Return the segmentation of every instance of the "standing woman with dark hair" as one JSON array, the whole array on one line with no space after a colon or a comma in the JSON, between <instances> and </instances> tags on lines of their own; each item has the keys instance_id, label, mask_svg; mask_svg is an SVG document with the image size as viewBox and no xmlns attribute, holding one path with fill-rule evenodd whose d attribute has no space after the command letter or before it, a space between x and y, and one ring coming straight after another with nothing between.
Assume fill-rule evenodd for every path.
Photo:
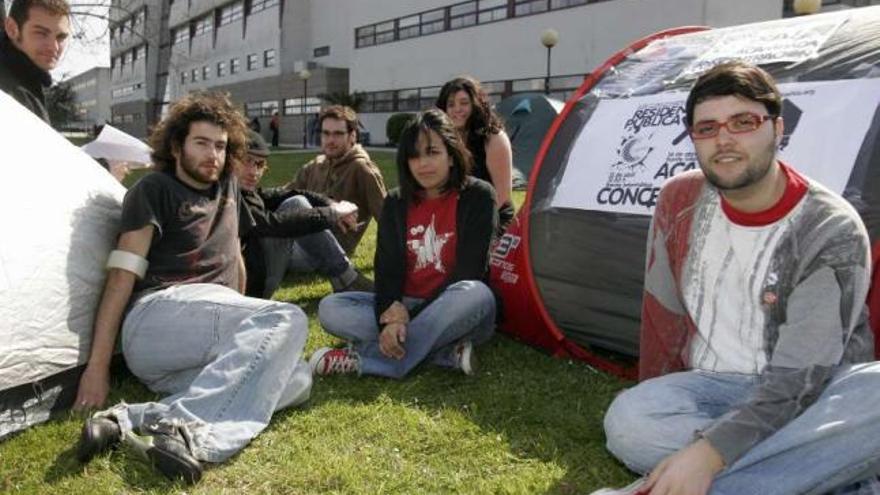
<instances>
[{"instance_id":1,"label":"standing woman with dark hair","mask_svg":"<svg viewBox=\"0 0 880 495\"><path fill-rule=\"evenodd\" d=\"M420 114L403 130L397 154L397 165L400 187L390 192L385 200L379 222L375 261L375 293L353 292L335 294L324 298L319 305L318 318L326 331L351 343L342 349L321 349L312 356L310 363L314 374L355 373L402 378L423 361L473 374L474 370L473 346L489 339L493 335L496 309L494 295L482 281L487 273L489 246L497 223L494 192L488 183L469 176L470 157L449 117L440 110L432 109Z\"/></svg>"},{"instance_id":2,"label":"standing woman with dark hair","mask_svg":"<svg viewBox=\"0 0 880 495\"><path fill-rule=\"evenodd\" d=\"M487 96L477 80L470 77L458 77L444 84L434 105L449 115L473 157L473 167L471 175L491 183L496 191L499 216L499 225L497 233L500 237L513 219L515 211L512 202L512 153L511 144L500 118L492 108Z\"/></svg>"}]
</instances>

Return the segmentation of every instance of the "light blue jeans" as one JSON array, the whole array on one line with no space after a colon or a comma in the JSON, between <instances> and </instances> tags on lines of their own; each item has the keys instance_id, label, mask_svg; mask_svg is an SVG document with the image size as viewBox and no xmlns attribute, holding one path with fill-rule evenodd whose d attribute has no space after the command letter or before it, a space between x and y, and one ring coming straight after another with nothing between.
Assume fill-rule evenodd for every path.
<instances>
[{"instance_id":1,"label":"light blue jeans","mask_svg":"<svg viewBox=\"0 0 880 495\"><path fill-rule=\"evenodd\" d=\"M294 238L280 238L268 237L260 239L266 261L266 275L264 297L270 298L283 279L287 271L306 273L316 272L328 278L339 277L351 266L350 260L330 229ZM298 195L287 199L278 207L278 211L293 209L313 208L304 196Z\"/></svg>"},{"instance_id":2,"label":"light blue jeans","mask_svg":"<svg viewBox=\"0 0 880 495\"><path fill-rule=\"evenodd\" d=\"M305 402L309 396L312 382L309 367L301 358L307 335L307 317L296 305L246 297L226 287L212 284L192 284L173 287L147 295L137 301L126 317L122 329L122 347L128 367L150 390L168 395L159 401L136 404L121 404L104 413L116 417L124 433L131 431L138 432L142 425L165 422L179 427L190 441L194 456L202 461L221 462L237 452L266 427L274 411Z\"/></svg>"},{"instance_id":3,"label":"light blue jeans","mask_svg":"<svg viewBox=\"0 0 880 495\"><path fill-rule=\"evenodd\" d=\"M711 489L711 494L762 495L823 494L842 487L853 488L839 493L855 493L854 483L880 474L880 362L845 366L839 369L815 403L777 432L758 444L716 477ZM748 398L757 376L697 371L686 371L651 379L619 394L607 412L604 421L608 450L635 472L646 474L666 457L693 442L696 432L704 429L716 419Z\"/></svg>"},{"instance_id":4,"label":"light blue jeans","mask_svg":"<svg viewBox=\"0 0 880 495\"><path fill-rule=\"evenodd\" d=\"M408 323L405 345L405 357L400 360L386 357L380 352L378 343L379 331L374 312L375 295L371 293L353 292L333 294L322 299L319 305L318 316L322 326L328 333L350 342L360 357L361 373L399 379L405 376L420 363L427 360L433 364L445 367L456 367L454 348L459 341L470 340L475 346L492 338L495 324L495 299L490 289L480 281L461 281L447 287L443 293L426 307ZM405 297L402 302L410 310L423 300Z\"/></svg>"}]
</instances>

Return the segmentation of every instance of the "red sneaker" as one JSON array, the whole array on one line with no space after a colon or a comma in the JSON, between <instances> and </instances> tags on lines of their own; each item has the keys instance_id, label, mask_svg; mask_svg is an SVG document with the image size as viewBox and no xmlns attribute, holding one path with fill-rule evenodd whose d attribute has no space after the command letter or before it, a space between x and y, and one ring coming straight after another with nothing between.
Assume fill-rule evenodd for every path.
<instances>
[{"instance_id":1,"label":"red sneaker","mask_svg":"<svg viewBox=\"0 0 880 495\"><path fill-rule=\"evenodd\" d=\"M326 347L318 350L310 357L309 364L313 374L323 376L334 374L360 373L360 359L356 352L348 348L335 349Z\"/></svg>"}]
</instances>

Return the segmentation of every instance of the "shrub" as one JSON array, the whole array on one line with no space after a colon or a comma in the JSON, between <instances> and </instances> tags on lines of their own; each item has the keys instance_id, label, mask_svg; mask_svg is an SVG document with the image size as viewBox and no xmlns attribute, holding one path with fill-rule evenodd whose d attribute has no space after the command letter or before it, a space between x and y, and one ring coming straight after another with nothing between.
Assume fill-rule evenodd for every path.
<instances>
[{"instance_id":1,"label":"shrub","mask_svg":"<svg viewBox=\"0 0 880 495\"><path fill-rule=\"evenodd\" d=\"M415 116L415 114L409 113L397 113L390 116L386 124L386 134L390 143L391 144L396 146L398 144L400 136L404 128Z\"/></svg>"}]
</instances>

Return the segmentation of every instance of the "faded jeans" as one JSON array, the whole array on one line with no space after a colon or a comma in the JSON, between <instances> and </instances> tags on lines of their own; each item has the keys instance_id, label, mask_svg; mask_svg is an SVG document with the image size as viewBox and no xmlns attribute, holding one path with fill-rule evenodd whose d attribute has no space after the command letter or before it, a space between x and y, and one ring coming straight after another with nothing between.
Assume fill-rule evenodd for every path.
<instances>
[{"instance_id":1,"label":"faded jeans","mask_svg":"<svg viewBox=\"0 0 880 495\"><path fill-rule=\"evenodd\" d=\"M274 411L305 402L309 396L312 382L309 367L301 358L307 335L307 318L296 305L246 297L226 287L212 284L191 284L172 287L144 296L134 304L122 327L122 347L128 367L152 391L168 395L159 401L136 404L119 404L104 413L116 417L124 434L138 431L144 425L166 422L180 428L190 442L194 456L201 461L221 462L237 452L266 427Z\"/></svg>"},{"instance_id":2,"label":"faded jeans","mask_svg":"<svg viewBox=\"0 0 880 495\"><path fill-rule=\"evenodd\" d=\"M330 229L294 238L282 238L266 237L259 240L263 249L266 261L266 275L264 297L270 298L283 279L287 271L306 273L316 272L328 278L337 277L344 273L352 264ZM277 210L313 208L304 196L298 195L287 199L279 206Z\"/></svg>"},{"instance_id":3,"label":"faded jeans","mask_svg":"<svg viewBox=\"0 0 880 495\"><path fill-rule=\"evenodd\" d=\"M442 294L414 317L407 326L404 357L400 360L386 357L379 350L379 330L374 313L375 297L374 293L352 292L333 294L322 299L319 305L318 316L322 326L328 333L350 342L360 358L361 373L399 379L405 376L420 363L427 360L433 364L444 367L456 367L455 346L461 340L469 340L475 345L488 341L494 333L495 317L495 299L490 289L480 281L460 281L447 287ZM405 297L402 303L410 310L422 302L420 299Z\"/></svg>"},{"instance_id":4,"label":"faded jeans","mask_svg":"<svg viewBox=\"0 0 880 495\"><path fill-rule=\"evenodd\" d=\"M756 445L715 478L710 493L739 495L758 494L762 495L823 494L874 476L880 471L880 362L841 366L817 400L801 414L775 433ZM697 431L703 430L716 419L748 398L757 376L699 371L686 371L651 379L621 393L613 402L605 416L605 428L608 450L635 472L647 473L666 457L691 443ZM844 490L836 493L852 493L856 491Z\"/></svg>"}]
</instances>

